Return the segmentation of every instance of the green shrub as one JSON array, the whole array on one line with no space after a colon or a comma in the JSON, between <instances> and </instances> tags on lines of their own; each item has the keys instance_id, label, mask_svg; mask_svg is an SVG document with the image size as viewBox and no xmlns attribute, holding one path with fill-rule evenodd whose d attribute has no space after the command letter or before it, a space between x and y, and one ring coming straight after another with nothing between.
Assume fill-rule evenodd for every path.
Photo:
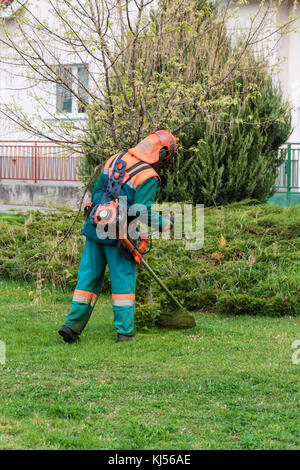
<instances>
[{"instance_id":1,"label":"green shrub","mask_svg":"<svg viewBox=\"0 0 300 470\"><path fill-rule=\"evenodd\" d=\"M192 312L210 311L228 315L240 315L244 314L276 316L285 315L292 316L300 314L300 211L298 207L281 208L260 204L253 204L248 201L220 207L212 207L205 209L205 239L203 249L195 251L186 251L185 240L154 240L152 250L147 256L147 261L181 303ZM83 217L76 222L72 236L56 248L58 242L66 234L75 214L71 212L44 215L35 211L23 220L0 220L0 279L19 279L33 281L37 283L58 285L70 291L74 289L77 281L77 274L84 241L81 232ZM136 291L136 324L140 327L150 327L155 324L160 312L176 311L176 308L158 285L151 278L143 268L138 272ZM102 292L110 292L109 274L107 269ZM50 257L54 251L54 255L49 264ZM154 300L152 305L149 292Z\"/></svg>"},{"instance_id":2,"label":"green shrub","mask_svg":"<svg viewBox=\"0 0 300 470\"><path fill-rule=\"evenodd\" d=\"M83 220L81 216L75 225L72 237L65 241L56 249L56 246L67 232L74 216L73 210L60 213L50 213L45 215L37 211L31 213L20 223L0 218L0 277L21 280L36 281L41 280L45 283L51 283L55 285L59 285L63 288L74 288L76 283L78 267L83 246L83 238L80 233ZM48 263L52 254L53 256L49 264Z\"/></svg>"},{"instance_id":3,"label":"green shrub","mask_svg":"<svg viewBox=\"0 0 300 470\"><path fill-rule=\"evenodd\" d=\"M167 287L185 308L192 311L197 311L209 309L217 302L218 296L217 290L212 288L201 289L197 284L197 280L195 276L191 275L186 275L184 279L173 276L166 283ZM166 293L165 294L162 290L159 296L161 307L169 310L172 306L172 300L170 300Z\"/></svg>"},{"instance_id":4,"label":"green shrub","mask_svg":"<svg viewBox=\"0 0 300 470\"><path fill-rule=\"evenodd\" d=\"M231 315L255 315L278 316L292 316L299 315L300 311L300 296L283 298L279 296L270 299L258 298L245 294L239 294L235 296L228 294L222 294L219 298L216 304L216 312L220 314Z\"/></svg>"},{"instance_id":5,"label":"green shrub","mask_svg":"<svg viewBox=\"0 0 300 470\"><path fill-rule=\"evenodd\" d=\"M151 280L150 276L146 270L140 265L138 268L136 283L136 296L135 313L134 317L136 326L142 328L148 328L154 326L160 314L159 304L153 302L151 298Z\"/></svg>"},{"instance_id":6,"label":"green shrub","mask_svg":"<svg viewBox=\"0 0 300 470\"><path fill-rule=\"evenodd\" d=\"M140 328L149 328L153 327L156 323L161 313L161 309L158 303L142 302L137 301L135 307L135 313L134 317L135 321L135 325Z\"/></svg>"}]
</instances>

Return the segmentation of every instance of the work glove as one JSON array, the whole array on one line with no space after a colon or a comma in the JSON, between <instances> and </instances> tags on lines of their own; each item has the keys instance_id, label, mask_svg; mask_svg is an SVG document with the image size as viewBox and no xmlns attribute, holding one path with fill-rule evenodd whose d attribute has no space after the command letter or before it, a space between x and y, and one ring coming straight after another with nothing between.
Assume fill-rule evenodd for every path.
<instances>
[{"instance_id":1,"label":"work glove","mask_svg":"<svg viewBox=\"0 0 300 470\"><path fill-rule=\"evenodd\" d=\"M97 224L94 217L95 215L95 213L100 205L101 204L93 203L87 203L84 209L84 217L90 220L91 224L95 227L97 226Z\"/></svg>"},{"instance_id":2,"label":"work glove","mask_svg":"<svg viewBox=\"0 0 300 470\"><path fill-rule=\"evenodd\" d=\"M97 227L97 223L96 223L94 218L95 214L95 213L97 210L99 206L99 204L95 204L94 208L93 206L88 216L89 219L91 223L94 227Z\"/></svg>"},{"instance_id":3,"label":"work glove","mask_svg":"<svg viewBox=\"0 0 300 470\"><path fill-rule=\"evenodd\" d=\"M87 218L91 215L92 211L93 213L93 215L98 206L99 205L93 202L89 202L91 203L87 203L84 208L84 217Z\"/></svg>"}]
</instances>

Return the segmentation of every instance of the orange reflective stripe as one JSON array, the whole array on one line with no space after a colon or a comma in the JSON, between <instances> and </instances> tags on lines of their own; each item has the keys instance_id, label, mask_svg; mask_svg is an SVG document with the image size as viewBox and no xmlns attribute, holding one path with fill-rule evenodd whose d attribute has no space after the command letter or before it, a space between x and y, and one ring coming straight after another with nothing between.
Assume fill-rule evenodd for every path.
<instances>
[{"instance_id":1,"label":"orange reflective stripe","mask_svg":"<svg viewBox=\"0 0 300 470\"><path fill-rule=\"evenodd\" d=\"M133 294L112 294L112 300L128 300L135 299L135 293Z\"/></svg>"},{"instance_id":2,"label":"orange reflective stripe","mask_svg":"<svg viewBox=\"0 0 300 470\"><path fill-rule=\"evenodd\" d=\"M112 294L112 304L114 308L117 307L127 308L131 307L130 308L134 307L135 303L135 295L134 293L132 294Z\"/></svg>"},{"instance_id":3,"label":"orange reflective stripe","mask_svg":"<svg viewBox=\"0 0 300 470\"><path fill-rule=\"evenodd\" d=\"M97 295L91 292L79 290L75 290L74 292L74 296L76 296L88 298L93 299L91 300L96 301L98 297Z\"/></svg>"},{"instance_id":4,"label":"orange reflective stripe","mask_svg":"<svg viewBox=\"0 0 300 470\"><path fill-rule=\"evenodd\" d=\"M97 295L92 293L91 295L91 299L96 302L96 301L98 297Z\"/></svg>"}]
</instances>

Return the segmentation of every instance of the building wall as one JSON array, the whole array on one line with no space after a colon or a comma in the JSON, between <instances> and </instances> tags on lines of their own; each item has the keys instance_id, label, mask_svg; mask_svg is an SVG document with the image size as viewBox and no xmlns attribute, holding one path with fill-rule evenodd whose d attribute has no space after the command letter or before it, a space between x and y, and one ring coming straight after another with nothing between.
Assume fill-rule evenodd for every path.
<instances>
[{"instance_id":1,"label":"building wall","mask_svg":"<svg viewBox=\"0 0 300 470\"><path fill-rule=\"evenodd\" d=\"M274 48L274 51L270 58L270 63L276 64L273 71L274 80L279 82L285 97L291 104L293 108L292 113L293 131L288 142L300 142L300 62L299 58L300 42L300 7L297 7L295 14L296 20L293 24L292 31L288 34L279 38L278 34L271 37L266 38L261 45L261 48L265 50ZM269 28L275 31L283 22L288 20L294 2L285 0L284 2L273 1L273 11L271 11ZM255 14L258 10L261 2L257 1L251 1L246 5L240 7L238 17L234 21L230 20L230 25L236 32L240 28L244 32L249 24L251 15ZM264 34L267 36L269 31Z\"/></svg>"},{"instance_id":2,"label":"building wall","mask_svg":"<svg viewBox=\"0 0 300 470\"><path fill-rule=\"evenodd\" d=\"M9 102L14 98L17 104L21 103L25 112L32 116L40 114L40 120L51 125L59 118L56 112L56 84L39 84L32 87L32 82L28 81L24 76L24 67L19 68L11 63L7 65L4 64L3 58L7 56L8 52L8 48L0 44L0 55L2 60L0 62L0 109L1 104ZM49 64L58 65L54 58L58 58L60 64L71 65L78 65L84 63L88 65L90 76L99 77L103 72L103 68L100 61L96 61L88 54L78 48L74 53L74 50L68 50L66 45L60 41L55 42L53 38L47 43L49 39L45 37L43 54ZM49 24L49 28L54 30L59 27L56 20L49 9L49 0L19 0L24 2L40 21L46 20ZM0 114L0 140L25 140L32 139L32 136L18 127ZM111 43L113 48L113 35L119 30L119 14L126 16L125 12L116 12L111 14L108 32L111 37ZM0 28L0 35L4 35L4 26L17 33L14 16L5 20L5 25ZM81 114L81 116L67 116L80 128L85 126L86 117ZM129 0L131 21L133 21L137 14L137 10L134 0ZM45 109L32 98L32 92L45 100ZM107 0L108 4L113 5L118 3L114 0ZM157 5L157 0L153 0L151 7ZM93 88L93 80L90 80L90 87ZM67 119L61 116L60 119Z\"/></svg>"},{"instance_id":3,"label":"building wall","mask_svg":"<svg viewBox=\"0 0 300 470\"><path fill-rule=\"evenodd\" d=\"M295 14L298 18L295 24L296 30L280 40L276 48L270 56L270 63L280 62L273 76L280 81L285 97L293 104L293 122L294 130L289 141L300 141L300 62L298 58L300 43L300 6ZM46 99L49 113L41 108L34 110L38 105L30 95L30 85L22 75L22 70L18 70L15 65L5 65L0 62L0 104L15 99L17 103L21 103L28 114L35 114L37 110L43 119L49 119L53 122L55 111L55 85L35 87L35 92ZM245 5L241 6L235 16L228 21L228 28L237 38L241 31L245 32L249 24L251 15L255 15L261 2L251 0ZM0 140L27 140L33 137L21 129L12 122L0 114ZM286 20L294 2L285 0L278 7L278 2L272 2L278 11L271 13L268 27L275 30L282 20ZM30 6L39 18L47 18L49 24L55 27L55 20L49 14L47 0L32 1L24 0L25 4ZM268 53L273 47L277 39L275 35L262 42L258 47ZM61 63L74 64L79 59L68 54L64 51L60 57ZM13 31L15 28L13 16L5 21L5 25ZM0 44L0 58L6 57L7 53L6 47ZM94 65L87 56L86 60L92 74ZM56 47L52 43L50 47ZM131 14L135 14L134 9Z\"/></svg>"},{"instance_id":4,"label":"building wall","mask_svg":"<svg viewBox=\"0 0 300 470\"><path fill-rule=\"evenodd\" d=\"M40 81L29 80L26 76L31 69L16 65L13 62L11 49L0 43L0 109L5 110L5 104L16 103L17 106L21 106L23 110L27 115L32 116L33 124L35 119L39 122L43 122L51 124L63 118L57 116L56 109L56 87L55 83L43 83ZM56 56L61 64L70 65L80 64L86 62L92 72L93 64L90 64L87 54L72 54L65 48L46 37L43 41L44 49L42 53L49 65L56 65L54 57ZM1 112L0 117L0 140L39 140L39 138L25 130L21 127L7 118ZM42 21L46 19L50 28L55 29L57 26L54 19L48 11L48 0L33 0L31 2L24 0L25 5L27 5L37 18ZM18 37L18 29L16 28L15 15L13 15L4 20L4 24L0 28L0 34L5 40L5 28L14 33L16 38ZM75 120L79 127L84 124L86 117L82 114L79 116L68 116L71 120ZM36 96L42 100L40 103L33 97ZM40 138L45 141L45 136Z\"/></svg>"},{"instance_id":5,"label":"building wall","mask_svg":"<svg viewBox=\"0 0 300 470\"><path fill-rule=\"evenodd\" d=\"M33 81L26 78L26 69L14 64L10 57L10 48L0 42L0 110L5 111L5 105L14 101L16 105L20 105L25 113L34 121L36 117L42 123L54 125L61 120L66 120L66 116L58 116L56 110L56 83L37 83L33 85ZM80 182L71 182L39 181L35 183L31 181L0 179L0 203L4 204L45 205L58 205L76 207L82 195L83 190ZM87 64L89 68L89 74L97 79L102 72L101 65L92 60L90 56L83 51L73 52L46 37L43 43L44 47L42 52L50 65L74 65ZM0 141L19 141L46 140L44 136L39 137L30 133L0 113ZM47 20L49 27L55 30L58 26L49 12L49 0L23 0L39 20ZM0 36L5 39L5 27L17 37L18 30L15 23L15 16L7 16L2 25L0 22ZM78 115L68 115L68 119L76 123L77 128L83 128L86 123L86 116L82 113ZM0 145L0 178L2 173L4 157L6 162L10 157L4 147ZM118 28L118 19L110 18L115 32ZM136 15L136 8L131 0L131 19ZM39 103L32 97L33 93L43 101ZM60 59L56 63L55 58ZM77 129L74 133L76 138ZM53 137L57 136L52 132ZM114 4L115 0L110 1Z\"/></svg>"}]
</instances>

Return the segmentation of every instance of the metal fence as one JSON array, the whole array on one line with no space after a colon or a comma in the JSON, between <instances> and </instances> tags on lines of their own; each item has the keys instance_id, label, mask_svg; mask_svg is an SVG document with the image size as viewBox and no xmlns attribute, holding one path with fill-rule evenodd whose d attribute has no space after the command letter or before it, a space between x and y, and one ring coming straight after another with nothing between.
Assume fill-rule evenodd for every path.
<instances>
[{"instance_id":1,"label":"metal fence","mask_svg":"<svg viewBox=\"0 0 300 470\"><path fill-rule=\"evenodd\" d=\"M38 141L0 141L0 179L13 180L31 180L36 183L39 181L79 181L78 172L78 167L80 158L79 147L74 147L71 149L65 149L59 145L47 142Z\"/></svg>"},{"instance_id":2,"label":"metal fence","mask_svg":"<svg viewBox=\"0 0 300 470\"><path fill-rule=\"evenodd\" d=\"M42 181L80 181L78 174L78 167L80 160L80 148L75 146L71 149L66 149L56 144L50 143L46 141L0 141L0 179L13 180L23 180ZM300 193L300 143L288 143L279 150L280 156L284 158L284 161L279 168L278 176L275 183L277 192L290 193Z\"/></svg>"},{"instance_id":3,"label":"metal fence","mask_svg":"<svg viewBox=\"0 0 300 470\"><path fill-rule=\"evenodd\" d=\"M296 193L300 192L300 183L299 179L300 171L300 143L288 143L280 149L280 156L284 158L284 161L279 168L278 176L275 184L278 192L284 192L288 193L294 192Z\"/></svg>"}]
</instances>

